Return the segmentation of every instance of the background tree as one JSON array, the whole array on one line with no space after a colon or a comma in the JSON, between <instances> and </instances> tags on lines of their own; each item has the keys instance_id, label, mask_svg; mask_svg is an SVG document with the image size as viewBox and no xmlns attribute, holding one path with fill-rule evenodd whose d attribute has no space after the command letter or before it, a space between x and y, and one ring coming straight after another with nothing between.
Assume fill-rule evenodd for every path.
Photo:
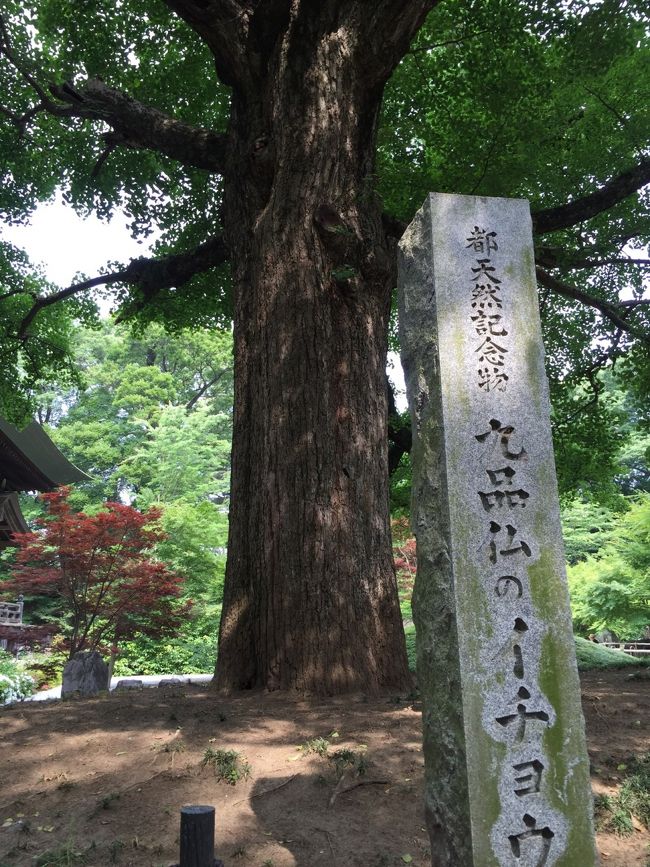
<instances>
[{"instance_id":1,"label":"background tree","mask_svg":"<svg viewBox=\"0 0 650 867\"><path fill-rule=\"evenodd\" d=\"M63 451L93 477L70 493L69 504L92 515L108 500L120 499L142 510L158 508L164 536L155 546L155 555L183 578L182 599L193 599L194 605L173 636L151 638L142 634L124 643L116 667L117 674L209 671L214 665L216 635L223 596L232 413L232 337L227 333L183 332L171 336L154 324L144 327L137 336L105 319L99 329L75 331L73 360L79 375L75 388L52 386L35 394L38 416L48 423L48 432ZM27 598L29 619L48 620L54 615L52 599L32 596ZM23 512L35 519L40 513L39 503L24 497Z\"/></svg>"},{"instance_id":2,"label":"background tree","mask_svg":"<svg viewBox=\"0 0 650 867\"><path fill-rule=\"evenodd\" d=\"M650 499L644 494L634 502L617 526L617 533L610 543L569 568L568 573L574 622L578 631L584 634L608 630L621 639L638 639L644 637L650 625Z\"/></svg>"},{"instance_id":3,"label":"background tree","mask_svg":"<svg viewBox=\"0 0 650 867\"><path fill-rule=\"evenodd\" d=\"M0 205L16 220L60 184L76 209L108 214L115 203L126 203L136 234L163 228L153 260L137 260L60 290L21 298L26 307L8 318L5 332L22 348L39 339L46 312L100 285L116 288L121 317L210 326L234 317L235 399L229 553L217 677L220 687L297 687L329 691L403 686L406 676L403 637L389 543L386 364L396 239L428 189L528 197L533 203L541 300L553 386L574 390L585 382L597 396L599 370L628 353L640 381L648 368L648 312L640 277L648 260L629 256L648 242L647 196L640 191L648 181L647 36L642 3L529 3L518 0L391 0L311 3L307 0L189 0L80 4L68 0L6 1L2 37L3 118L0 142L12 180L0 192ZM579 429L588 438L612 425L605 411ZM560 442L578 437L578 426L560 418Z\"/></svg>"},{"instance_id":4,"label":"background tree","mask_svg":"<svg viewBox=\"0 0 650 867\"><path fill-rule=\"evenodd\" d=\"M114 646L138 633L157 636L178 628L188 610L188 605L178 605L182 580L159 561L152 559L153 548L164 536L155 525L161 514L156 508L143 512L118 503L107 503L105 509L91 516L73 512L67 501L69 489L60 487L56 492L42 495L48 515L38 522L41 532L15 534L15 539L19 546L16 565L3 590L17 592L30 592L57 597L69 658L80 650L94 650L107 645Z\"/></svg>"}]
</instances>

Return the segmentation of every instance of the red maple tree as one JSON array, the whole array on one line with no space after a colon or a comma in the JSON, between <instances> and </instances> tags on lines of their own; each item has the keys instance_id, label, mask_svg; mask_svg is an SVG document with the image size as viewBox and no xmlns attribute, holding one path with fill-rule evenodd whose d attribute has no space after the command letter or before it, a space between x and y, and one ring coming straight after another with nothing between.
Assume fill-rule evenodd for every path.
<instances>
[{"instance_id":1,"label":"red maple tree","mask_svg":"<svg viewBox=\"0 0 650 867\"><path fill-rule=\"evenodd\" d=\"M47 514L37 521L38 531L14 534L14 539L19 547L10 579L4 583L3 590L59 597L64 618L64 630L69 657L79 650L95 650L110 643L115 651L119 640L128 639L139 633L155 637L176 630L192 603L181 603L178 598L181 592L182 578L152 557L154 545L166 537L157 523L162 511L153 507L144 513L120 503L107 502L103 510L93 515L73 512L68 502L69 488L62 487L54 492L41 495L47 506Z\"/></svg>"}]
</instances>

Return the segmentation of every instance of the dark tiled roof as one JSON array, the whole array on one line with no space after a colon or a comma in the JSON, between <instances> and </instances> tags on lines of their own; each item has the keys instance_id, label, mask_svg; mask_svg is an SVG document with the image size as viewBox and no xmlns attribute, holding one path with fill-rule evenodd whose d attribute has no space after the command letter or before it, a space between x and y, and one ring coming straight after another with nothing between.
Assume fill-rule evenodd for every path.
<instances>
[{"instance_id":1,"label":"dark tiled roof","mask_svg":"<svg viewBox=\"0 0 650 867\"><path fill-rule=\"evenodd\" d=\"M60 485L89 480L89 476L69 462L54 444L38 423L32 422L22 431L0 417L0 486L3 491L50 491Z\"/></svg>"},{"instance_id":2,"label":"dark tiled roof","mask_svg":"<svg viewBox=\"0 0 650 867\"><path fill-rule=\"evenodd\" d=\"M12 544L11 539L14 532L27 532L28 528L21 511L17 494L15 493L0 493L0 549Z\"/></svg>"}]
</instances>

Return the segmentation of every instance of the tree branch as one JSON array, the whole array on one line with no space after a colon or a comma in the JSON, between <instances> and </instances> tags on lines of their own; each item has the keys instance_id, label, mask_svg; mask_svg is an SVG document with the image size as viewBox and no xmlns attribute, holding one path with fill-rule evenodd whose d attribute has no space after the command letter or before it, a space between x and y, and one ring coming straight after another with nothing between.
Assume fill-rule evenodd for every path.
<instances>
[{"instance_id":1,"label":"tree branch","mask_svg":"<svg viewBox=\"0 0 650 867\"><path fill-rule=\"evenodd\" d=\"M650 258L636 258L621 256L612 256L601 259L577 256L563 249L542 246L536 249L536 260L539 265L545 268L555 268L582 269L603 267L613 265L619 265L639 267L643 268L650 267Z\"/></svg>"},{"instance_id":2,"label":"tree branch","mask_svg":"<svg viewBox=\"0 0 650 867\"><path fill-rule=\"evenodd\" d=\"M650 159L642 159L638 165L621 173L607 182L595 192L558 207L540 210L532 214L534 233L538 235L567 228L596 216L617 204L650 182Z\"/></svg>"},{"instance_id":3,"label":"tree branch","mask_svg":"<svg viewBox=\"0 0 650 867\"><path fill-rule=\"evenodd\" d=\"M146 304L162 290L169 288L182 286L198 273L202 273L228 260L228 252L221 236L215 236L191 251L154 259L139 258L134 260L124 269L80 282L46 296L38 297L18 327L17 337L23 341L28 335L28 329L38 314L48 307L100 285L109 285L120 283L137 287L143 295L142 305Z\"/></svg>"},{"instance_id":4,"label":"tree branch","mask_svg":"<svg viewBox=\"0 0 650 867\"><path fill-rule=\"evenodd\" d=\"M365 27L373 56L372 68L378 70L380 83L387 79L408 50L413 38L424 22L427 15L441 0L375 0L373 4L368 4Z\"/></svg>"},{"instance_id":5,"label":"tree branch","mask_svg":"<svg viewBox=\"0 0 650 867\"><path fill-rule=\"evenodd\" d=\"M50 87L51 94L68 106L68 115L86 119L101 120L111 126L113 131L103 136L109 150L119 145L156 151L187 165L213 172L223 172L227 142L227 135L203 128L194 126L170 117L157 109L144 105L118 90L109 87L98 79L90 79L82 89L72 89L68 84Z\"/></svg>"},{"instance_id":6,"label":"tree branch","mask_svg":"<svg viewBox=\"0 0 650 867\"><path fill-rule=\"evenodd\" d=\"M158 152L187 165L213 172L222 172L224 163L227 143L227 135L180 121L155 108L145 105L98 79L90 79L82 86L74 86L68 82L61 85L50 85L48 93L31 73L11 45L6 25L0 15L0 54L7 59L38 97L38 103L21 116L5 107L0 111L12 121L22 135L26 125L33 117L42 112L58 117L102 121L112 128L103 137L107 145L95 169L95 175L112 149L120 145L132 148L142 148Z\"/></svg>"},{"instance_id":7,"label":"tree branch","mask_svg":"<svg viewBox=\"0 0 650 867\"><path fill-rule=\"evenodd\" d=\"M202 386L195 392L186 404L185 409L188 411L192 410L201 397L214 385L218 383L228 370L225 369L220 371L211 378L204 382Z\"/></svg>"},{"instance_id":8,"label":"tree branch","mask_svg":"<svg viewBox=\"0 0 650 867\"><path fill-rule=\"evenodd\" d=\"M214 58L218 76L225 85L234 86L247 77L247 60L244 49L248 31L248 23L253 10L259 3L248 4L239 0L164 0L167 6L191 27L208 46L212 52Z\"/></svg>"},{"instance_id":9,"label":"tree branch","mask_svg":"<svg viewBox=\"0 0 650 867\"><path fill-rule=\"evenodd\" d=\"M630 307L626 302L615 304L595 297L573 286L568 285L554 277L542 268L536 267L537 279L541 284L555 293L590 306L597 310L618 328L645 343L650 344L650 334L629 323L619 310L622 306L623 310Z\"/></svg>"}]
</instances>

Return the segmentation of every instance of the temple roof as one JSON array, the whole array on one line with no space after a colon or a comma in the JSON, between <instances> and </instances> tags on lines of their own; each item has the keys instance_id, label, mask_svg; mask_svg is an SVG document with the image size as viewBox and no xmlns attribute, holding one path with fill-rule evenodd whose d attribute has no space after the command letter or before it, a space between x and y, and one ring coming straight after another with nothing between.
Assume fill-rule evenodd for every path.
<instances>
[{"instance_id":1,"label":"temple roof","mask_svg":"<svg viewBox=\"0 0 650 867\"><path fill-rule=\"evenodd\" d=\"M0 417L0 490L4 492L25 491L50 491L61 485L87 481L90 477L67 460L37 422L32 422L22 431Z\"/></svg>"},{"instance_id":2,"label":"temple roof","mask_svg":"<svg viewBox=\"0 0 650 867\"><path fill-rule=\"evenodd\" d=\"M13 545L12 538L13 533L18 532L27 532L29 529L25 521L20 508L17 493L5 493L0 495L0 550L10 545Z\"/></svg>"}]
</instances>

